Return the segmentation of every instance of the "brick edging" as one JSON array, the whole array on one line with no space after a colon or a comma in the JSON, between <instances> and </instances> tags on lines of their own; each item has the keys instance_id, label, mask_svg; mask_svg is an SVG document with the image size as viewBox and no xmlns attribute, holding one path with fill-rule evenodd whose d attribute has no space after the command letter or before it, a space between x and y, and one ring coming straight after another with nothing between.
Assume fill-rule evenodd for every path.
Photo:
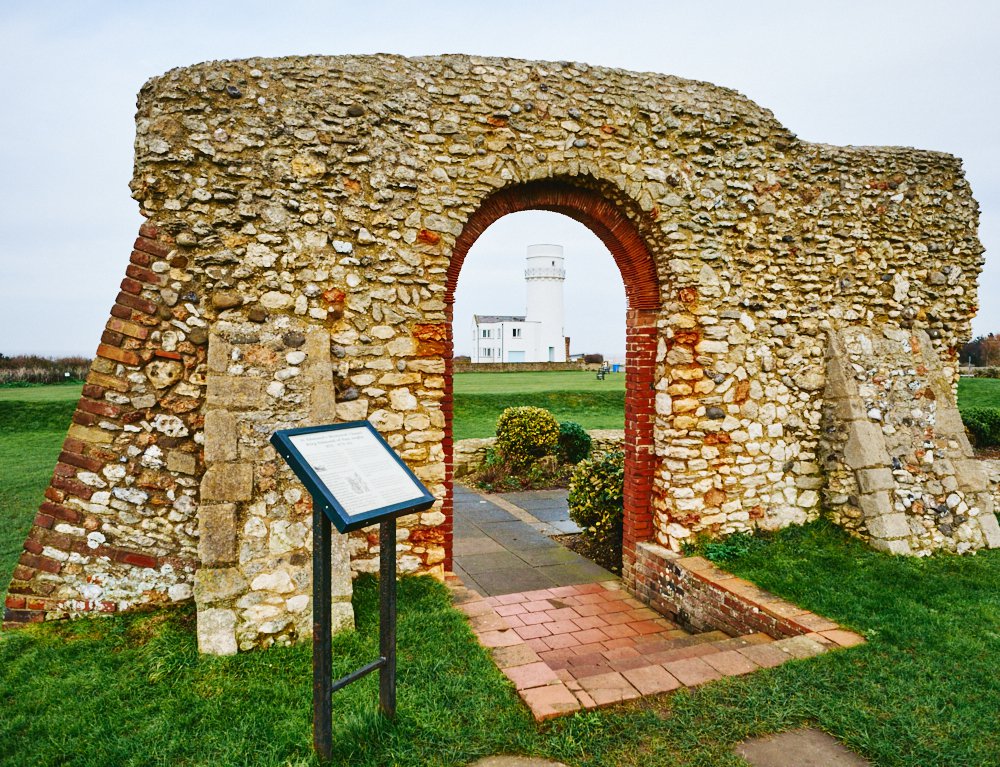
<instances>
[{"instance_id":1,"label":"brick edging","mask_svg":"<svg viewBox=\"0 0 1000 767\"><path fill-rule=\"evenodd\" d=\"M732 635L761 632L775 638L802 636L825 639L841 645L841 640L849 641L848 633L839 624L795 605L721 569L702 557L684 557L656 544L645 542L638 545L634 590L637 598L678 623L697 631L720 629Z\"/></svg>"}]
</instances>

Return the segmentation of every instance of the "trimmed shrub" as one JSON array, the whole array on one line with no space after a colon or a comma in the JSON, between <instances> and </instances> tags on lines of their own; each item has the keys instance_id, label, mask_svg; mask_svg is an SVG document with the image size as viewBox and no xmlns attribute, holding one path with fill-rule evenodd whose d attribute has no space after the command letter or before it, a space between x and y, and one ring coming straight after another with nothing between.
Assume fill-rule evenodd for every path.
<instances>
[{"instance_id":1,"label":"trimmed shrub","mask_svg":"<svg viewBox=\"0 0 1000 767\"><path fill-rule=\"evenodd\" d=\"M624 466L624 451L610 451L581 462L574 471L570 481L568 499L569 513L572 520L583 529L583 535L595 552L595 558L603 564L607 562L617 564L617 572L621 566Z\"/></svg>"},{"instance_id":2,"label":"trimmed shrub","mask_svg":"<svg viewBox=\"0 0 1000 767\"><path fill-rule=\"evenodd\" d=\"M523 468L539 457L555 453L559 447L559 423L549 410L531 406L522 406L505 409L497 420L495 450L516 469Z\"/></svg>"},{"instance_id":3,"label":"trimmed shrub","mask_svg":"<svg viewBox=\"0 0 1000 767\"><path fill-rule=\"evenodd\" d=\"M987 447L1000 446L1000 408L973 407L961 411L962 420L974 443L978 447Z\"/></svg>"},{"instance_id":4,"label":"trimmed shrub","mask_svg":"<svg viewBox=\"0 0 1000 767\"><path fill-rule=\"evenodd\" d=\"M589 456L592 442L591 437L581 425L574 421L559 422L559 448L561 458L568 463L577 464Z\"/></svg>"}]
</instances>

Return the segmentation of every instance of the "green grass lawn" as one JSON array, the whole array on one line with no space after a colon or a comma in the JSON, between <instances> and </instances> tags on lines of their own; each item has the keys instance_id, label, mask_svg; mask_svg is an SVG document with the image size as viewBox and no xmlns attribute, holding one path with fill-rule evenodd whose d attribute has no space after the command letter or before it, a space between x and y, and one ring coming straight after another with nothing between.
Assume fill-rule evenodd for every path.
<instances>
[{"instance_id":1,"label":"green grass lawn","mask_svg":"<svg viewBox=\"0 0 1000 767\"><path fill-rule=\"evenodd\" d=\"M604 380L597 379L595 371L549 371L543 372L459 373L454 374L454 393L459 394L483 394L505 392L521 392L525 393L558 391L569 392L597 392L618 391L625 392L625 373L608 373Z\"/></svg>"},{"instance_id":2,"label":"green grass lawn","mask_svg":"<svg viewBox=\"0 0 1000 767\"><path fill-rule=\"evenodd\" d=\"M78 382L62 384L17 386L0 386L0 401L31 402L76 401L81 395L83 384Z\"/></svg>"},{"instance_id":3,"label":"green grass lawn","mask_svg":"<svg viewBox=\"0 0 1000 767\"><path fill-rule=\"evenodd\" d=\"M724 566L760 585L866 635L867 645L669 695L535 725L448 600L445 588L426 578L402 578L399 605L399 716L392 724L376 717L377 681L372 676L334 695L335 764L364 767L441 765L458 766L492 753L522 753L558 759L570 765L659 765L736 767L744 763L730 755L733 745L744 738L811 725L827 731L880 766L1000 765L1000 673L1000 550L964 557L894 558L872 551L823 521L770 536ZM311 751L311 649L308 643L225 658L198 656L192 607L146 614L83 620L0 633L0 763L3 767L155 765L281 767L316 764ZM9 424L0 436L1 548L4 553L4 583L49 476L63 435L50 427L61 415L35 413L42 428ZM359 628L335 639L335 674L354 669L377 656L377 583L367 576L357 580L354 599Z\"/></svg>"},{"instance_id":4,"label":"green grass lawn","mask_svg":"<svg viewBox=\"0 0 1000 767\"><path fill-rule=\"evenodd\" d=\"M958 394L959 408L980 407L1000 408L1000 379L976 378L963 377L959 379Z\"/></svg>"},{"instance_id":5,"label":"green grass lawn","mask_svg":"<svg viewBox=\"0 0 1000 767\"><path fill-rule=\"evenodd\" d=\"M575 421L587 429L623 429L624 423L625 373L609 374L600 381L592 371L559 371L554 372L504 373L460 373L454 375L454 439L494 436L497 418L506 407L532 405L548 409L561 421Z\"/></svg>"},{"instance_id":6,"label":"green grass lawn","mask_svg":"<svg viewBox=\"0 0 1000 767\"><path fill-rule=\"evenodd\" d=\"M5 593L15 564L19 556L35 510L42 500L42 494L50 478L82 386L78 384L14 388L0 387L0 594Z\"/></svg>"}]
</instances>

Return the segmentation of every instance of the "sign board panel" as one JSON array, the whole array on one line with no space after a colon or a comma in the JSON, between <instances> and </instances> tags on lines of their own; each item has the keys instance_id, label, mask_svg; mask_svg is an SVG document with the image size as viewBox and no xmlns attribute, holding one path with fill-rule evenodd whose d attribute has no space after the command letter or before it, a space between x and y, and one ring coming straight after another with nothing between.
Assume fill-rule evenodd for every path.
<instances>
[{"instance_id":1,"label":"sign board panel","mask_svg":"<svg viewBox=\"0 0 1000 767\"><path fill-rule=\"evenodd\" d=\"M372 525L383 520L427 509L435 502L434 497L368 421L358 421L313 427L277 431L270 439L272 444L289 465L341 534Z\"/></svg>"}]
</instances>

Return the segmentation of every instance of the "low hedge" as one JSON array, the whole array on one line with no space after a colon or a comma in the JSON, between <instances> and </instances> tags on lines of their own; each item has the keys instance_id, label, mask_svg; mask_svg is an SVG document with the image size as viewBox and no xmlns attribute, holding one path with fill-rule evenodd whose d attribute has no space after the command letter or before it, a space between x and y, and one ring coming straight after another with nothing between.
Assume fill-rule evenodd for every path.
<instances>
[{"instance_id":1,"label":"low hedge","mask_svg":"<svg viewBox=\"0 0 1000 767\"><path fill-rule=\"evenodd\" d=\"M974 407L961 410L962 420L974 443L978 447L991 447L1000 446L1000 408L978 407Z\"/></svg>"},{"instance_id":2,"label":"low hedge","mask_svg":"<svg viewBox=\"0 0 1000 767\"><path fill-rule=\"evenodd\" d=\"M571 476L568 497L569 516L582 530L582 535L598 563L615 572L621 572L624 466L624 452L619 450L600 454L579 463Z\"/></svg>"},{"instance_id":3,"label":"low hedge","mask_svg":"<svg viewBox=\"0 0 1000 767\"><path fill-rule=\"evenodd\" d=\"M559 445L559 423L549 410L532 406L521 406L506 408L497 420L495 450L516 469L524 469L537 458L557 452Z\"/></svg>"}]
</instances>

